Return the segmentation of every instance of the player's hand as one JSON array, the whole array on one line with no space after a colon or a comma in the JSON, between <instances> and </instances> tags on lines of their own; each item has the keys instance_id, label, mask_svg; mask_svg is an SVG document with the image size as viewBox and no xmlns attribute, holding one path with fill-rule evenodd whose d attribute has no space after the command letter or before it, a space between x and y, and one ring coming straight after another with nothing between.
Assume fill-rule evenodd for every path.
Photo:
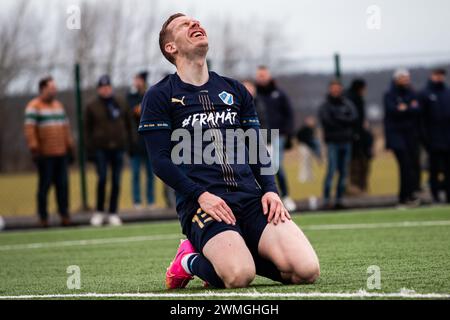
<instances>
[{"instance_id":1,"label":"player's hand","mask_svg":"<svg viewBox=\"0 0 450 320\"><path fill-rule=\"evenodd\" d=\"M203 192L198 199L199 204L203 211L211 216L215 220L219 222L225 221L225 223L235 225L236 219L232 211L223 199L208 192Z\"/></svg>"},{"instance_id":2,"label":"player's hand","mask_svg":"<svg viewBox=\"0 0 450 320\"><path fill-rule=\"evenodd\" d=\"M406 111L408 108L407 104L403 103L400 103L398 106L398 110L401 111Z\"/></svg>"},{"instance_id":3,"label":"player's hand","mask_svg":"<svg viewBox=\"0 0 450 320\"><path fill-rule=\"evenodd\" d=\"M273 192L267 192L262 198L262 203L264 215L268 215L268 223L273 222L275 226L281 221L283 224L287 220L291 220L291 217L280 198L279 195Z\"/></svg>"},{"instance_id":4,"label":"player's hand","mask_svg":"<svg viewBox=\"0 0 450 320\"><path fill-rule=\"evenodd\" d=\"M30 151L33 162L37 162L38 158L39 160L40 155L39 150L36 148L32 148Z\"/></svg>"}]
</instances>

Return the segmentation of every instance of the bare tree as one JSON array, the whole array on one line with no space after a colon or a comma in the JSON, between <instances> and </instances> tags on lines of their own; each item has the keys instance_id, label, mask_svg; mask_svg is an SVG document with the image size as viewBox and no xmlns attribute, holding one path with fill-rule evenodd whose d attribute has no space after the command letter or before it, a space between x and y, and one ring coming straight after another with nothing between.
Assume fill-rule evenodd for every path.
<instances>
[{"instance_id":1,"label":"bare tree","mask_svg":"<svg viewBox=\"0 0 450 320\"><path fill-rule=\"evenodd\" d=\"M3 17L0 17L0 98L5 95L12 81L22 73L26 69L28 64L35 60L38 52L36 48L34 40L38 35L39 30L31 30L32 25L27 17L29 9L29 1L23 0L19 0L10 11L5 13Z\"/></svg>"},{"instance_id":2,"label":"bare tree","mask_svg":"<svg viewBox=\"0 0 450 320\"><path fill-rule=\"evenodd\" d=\"M150 1L146 7L149 8L143 13L145 14L141 21L139 25L140 31L142 33L141 38L143 43L142 50L142 63L145 65L149 65L155 61L158 57L157 54L159 54L158 46L157 42L158 26L157 24L158 20L158 15L160 11L159 2L157 0L153 1Z\"/></svg>"},{"instance_id":3,"label":"bare tree","mask_svg":"<svg viewBox=\"0 0 450 320\"><path fill-rule=\"evenodd\" d=\"M121 46L121 35L125 26L124 21L124 9L121 2L117 3L115 0L104 9L109 9L104 11L103 12L104 15L107 10L108 13L105 18L107 18L104 27L106 26L107 30L103 30L103 33L108 40L107 46L108 48L106 53L105 51L105 72L112 77L114 76L114 71L116 64L116 60L119 53L119 49L123 50L126 48Z\"/></svg>"},{"instance_id":4,"label":"bare tree","mask_svg":"<svg viewBox=\"0 0 450 320\"><path fill-rule=\"evenodd\" d=\"M95 74L96 60L96 51L98 48L98 40L101 36L99 31L101 26L101 14L102 6L97 3L85 1L82 2L80 7L81 17L81 29L77 30L66 30L69 34L65 38L67 49L73 52L73 61L81 64L83 77L83 87L91 86L95 82L93 78Z\"/></svg>"},{"instance_id":5,"label":"bare tree","mask_svg":"<svg viewBox=\"0 0 450 320\"><path fill-rule=\"evenodd\" d=\"M270 66L275 69L279 66L282 58L282 52L287 51L286 40L283 35L283 24L279 21L272 21L257 19L240 20L213 18L214 23L207 24L210 28L212 49L211 56L214 67L225 74L237 77L246 77L251 76L258 65L264 64ZM260 21L257 24L253 21Z\"/></svg>"}]
</instances>

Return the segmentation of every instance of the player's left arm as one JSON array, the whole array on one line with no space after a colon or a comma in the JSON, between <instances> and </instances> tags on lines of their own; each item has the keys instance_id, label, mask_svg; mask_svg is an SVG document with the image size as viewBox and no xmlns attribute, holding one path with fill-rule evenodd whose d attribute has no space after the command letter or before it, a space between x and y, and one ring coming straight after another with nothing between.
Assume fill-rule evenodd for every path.
<instances>
[{"instance_id":1,"label":"player's left arm","mask_svg":"<svg viewBox=\"0 0 450 320\"><path fill-rule=\"evenodd\" d=\"M289 212L286 209L278 194L278 191L273 174L263 174L265 168L267 169L271 167L271 160L267 164L263 164L259 155L261 150L265 150L267 158L270 158L259 127L259 122L252 96L243 85L239 84L238 88L241 98L241 105L240 116L242 129L247 130L255 130L257 139L258 151L257 162L249 164L255 178L261 187L264 194L261 200L262 201L263 213L268 216L268 223L273 222L276 226L280 221L284 223L287 219L291 219Z\"/></svg>"}]
</instances>

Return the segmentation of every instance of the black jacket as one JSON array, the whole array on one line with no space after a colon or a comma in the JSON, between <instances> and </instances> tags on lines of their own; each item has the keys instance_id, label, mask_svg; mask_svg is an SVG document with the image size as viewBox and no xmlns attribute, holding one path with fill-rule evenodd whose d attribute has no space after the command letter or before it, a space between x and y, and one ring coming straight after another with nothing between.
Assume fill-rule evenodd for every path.
<instances>
[{"instance_id":1,"label":"black jacket","mask_svg":"<svg viewBox=\"0 0 450 320\"><path fill-rule=\"evenodd\" d=\"M294 115L290 101L286 94L276 86L274 82L272 82L267 86L263 87L261 86L257 86L257 98L258 102L261 106L261 109L265 111L264 118L266 123L267 129L279 129L280 135L292 135L294 128Z\"/></svg>"},{"instance_id":2,"label":"black jacket","mask_svg":"<svg viewBox=\"0 0 450 320\"><path fill-rule=\"evenodd\" d=\"M352 102L356 109L357 114L357 118L355 124L356 133L359 134L363 129L364 124L365 120L365 102L363 97L353 90L348 90L346 93L346 97Z\"/></svg>"},{"instance_id":3,"label":"black jacket","mask_svg":"<svg viewBox=\"0 0 450 320\"><path fill-rule=\"evenodd\" d=\"M319 108L319 116L324 132L325 143L346 143L351 142L353 138L354 128L357 118L356 108L354 106L349 100L344 97L338 98L334 98L328 95L324 103Z\"/></svg>"},{"instance_id":4,"label":"black jacket","mask_svg":"<svg viewBox=\"0 0 450 320\"><path fill-rule=\"evenodd\" d=\"M120 150L128 150L137 137L136 130L132 125L130 110L123 101L115 98L107 99L97 97L87 105L84 116L85 138L88 155L99 149Z\"/></svg>"},{"instance_id":5,"label":"black jacket","mask_svg":"<svg viewBox=\"0 0 450 320\"><path fill-rule=\"evenodd\" d=\"M422 135L423 141L428 150L435 151L446 151L450 150L450 90L444 83L437 84L430 81L420 95L421 111Z\"/></svg>"},{"instance_id":6,"label":"black jacket","mask_svg":"<svg viewBox=\"0 0 450 320\"><path fill-rule=\"evenodd\" d=\"M137 131L139 126L140 121L141 109L141 103L143 99L144 95L138 92L129 92L127 95L127 102L129 109L130 107L131 118L133 126L133 130ZM137 137L134 141L130 147L130 151L131 155L139 154L140 155L146 155L146 148L143 136L138 134Z\"/></svg>"},{"instance_id":7,"label":"black jacket","mask_svg":"<svg viewBox=\"0 0 450 320\"><path fill-rule=\"evenodd\" d=\"M384 94L384 107L385 113L384 120L384 124L386 143L386 148L394 150L408 150L419 143L419 136L420 132L419 127L419 120L420 106L418 102L418 97L412 88L399 87L393 83L388 91ZM398 106L402 103L406 104L407 108L404 110L400 110Z\"/></svg>"}]
</instances>

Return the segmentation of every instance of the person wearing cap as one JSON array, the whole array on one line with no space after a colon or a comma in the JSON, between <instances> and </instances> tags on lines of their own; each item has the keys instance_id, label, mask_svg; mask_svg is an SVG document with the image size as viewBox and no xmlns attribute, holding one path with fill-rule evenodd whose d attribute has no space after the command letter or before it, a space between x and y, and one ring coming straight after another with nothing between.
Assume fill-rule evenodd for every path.
<instances>
[{"instance_id":1,"label":"person wearing cap","mask_svg":"<svg viewBox=\"0 0 450 320\"><path fill-rule=\"evenodd\" d=\"M155 206L154 201L154 177L150 161L148 159L144 140L142 136L139 136L137 140L133 144L130 149L130 158L132 173L132 179L131 183L132 191L132 198L135 209L140 210L142 209L140 182L141 165L145 163L146 173L146 193L147 207L152 210ZM141 103L147 89L147 81L148 73L144 71L135 75L132 88L127 95L127 101L128 105L131 109L133 124L136 131L137 131L139 125L141 114Z\"/></svg>"},{"instance_id":2,"label":"person wearing cap","mask_svg":"<svg viewBox=\"0 0 450 320\"><path fill-rule=\"evenodd\" d=\"M446 195L446 202L450 204L450 90L445 83L446 77L446 69L438 68L431 72L430 78L425 88L420 95L420 100L422 108L421 120L422 126L422 135L424 144L429 156L429 180L432 196L435 203L441 202L440 195L440 190L444 188ZM442 183L439 178L441 172L444 177Z\"/></svg>"},{"instance_id":3,"label":"person wearing cap","mask_svg":"<svg viewBox=\"0 0 450 320\"><path fill-rule=\"evenodd\" d=\"M418 186L418 177L420 174L420 166L417 165L419 157L419 133L418 126L419 122L420 106L417 95L411 86L410 75L409 71L405 69L400 69L395 71L390 89L384 94L384 106L385 112L384 125L386 144L386 148L394 153L399 169L400 180L399 197L399 208L406 206L415 206L420 205L420 200L415 193Z\"/></svg>"},{"instance_id":4,"label":"person wearing cap","mask_svg":"<svg viewBox=\"0 0 450 320\"><path fill-rule=\"evenodd\" d=\"M96 211L91 219L91 224L95 226L101 226L106 218L105 211L105 193L107 178L108 167L110 167L112 172L112 183L107 220L109 224L114 226L121 225L122 221L117 214L118 210L118 203L120 191L120 183L123 161L123 153L128 150L136 138L133 132L135 131L131 120L131 113L125 102L114 96L110 78L109 76L105 75L99 78L97 89L97 96L86 106L84 123L85 127L85 138L88 158L94 160L98 177L97 186L97 196Z\"/></svg>"}]
</instances>

